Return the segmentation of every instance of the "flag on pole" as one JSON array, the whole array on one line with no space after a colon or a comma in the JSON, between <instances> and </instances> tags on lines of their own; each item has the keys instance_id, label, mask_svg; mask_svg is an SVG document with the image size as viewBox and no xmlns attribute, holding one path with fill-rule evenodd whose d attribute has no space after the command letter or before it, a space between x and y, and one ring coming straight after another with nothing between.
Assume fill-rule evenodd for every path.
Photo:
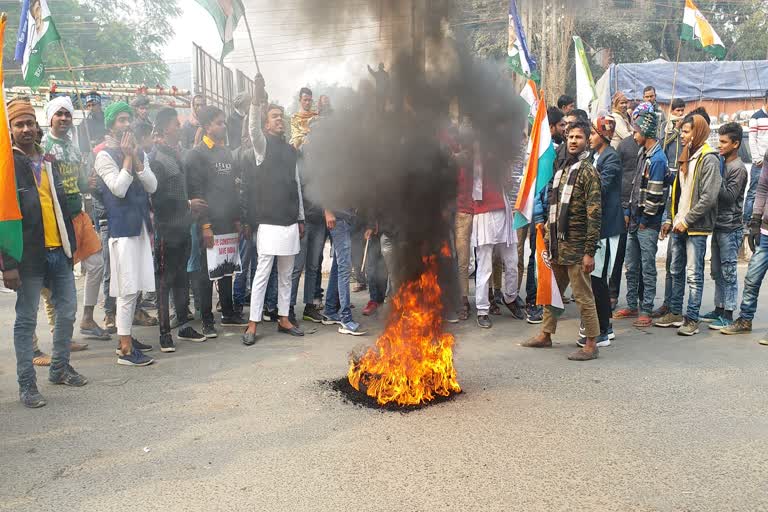
<instances>
[{"instance_id":1,"label":"flag on pole","mask_svg":"<svg viewBox=\"0 0 768 512\"><path fill-rule=\"evenodd\" d=\"M0 90L0 121L2 125L0 129L0 250L18 261L22 259L23 244L21 214L18 199L12 150L9 124L4 93L4 86ZM5 31L7 18L4 12L0 18L0 45L4 42ZM4 83L4 71L2 53L2 45L0 47L0 86Z\"/></svg>"},{"instance_id":2,"label":"flag on pole","mask_svg":"<svg viewBox=\"0 0 768 512\"><path fill-rule=\"evenodd\" d=\"M713 55L718 59L724 59L726 50L721 39L692 0L686 0L684 12L683 23L681 29L681 40L694 41L696 46Z\"/></svg>"},{"instance_id":3,"label":"flag on pole","mask_svg":"<svg viewBox=\"0 0 768 512\"><path fill-rule=\"evenodd\" d=\"M537 63L530 54L529 50L521 22L519 17L516 0L510 0L509 14L508 41L508 64L513 71L538 83L540 78L537 68Z\"/></svg>"},{"instance_id":4,"label":"flag on pole","mask_svg":"<svg viewBox=\"0 0 768 512\"><path fill-rule=\"evenodd\" d=\"M554 163L556 155L552 141L547 116L547 110L544 98L543 91L540 91L536 110L536 115L530 133L527 152L529 156L526 170L521 183L515 206L515 214L513 226L516 230L531 223L533 219L534 202L535 198L548 184L554 176Z\"/></svg>"},{"instance_id":5,"label":"flag on pole","mask_svg":"<svg viewBox=\"0 0 768 512\"><path fill-rule=\"evenodd\" d=\"M14 60L21 63L24 83L31 88L37 88L43 81L45 70L43 59L44 50L50 43L60 41L60 37L54 23L49 9L46 0L23 0L21 12L20 23Z\"/></svg>"},{"instance_id":6,"label":"flag on pole","mask_svg":"<svg viewBox=\"0 0 768 512\"><path fill-rule=\"evenodd\" d=\"M241 0L196 0L198 4L205 8L214 19L220 35L223 44L221 56L221 60L234 49L234 32L239 22L240 18L245 15L245 10Z\"/></svg>"},{"instance_id":7,"label":"flag on pole","mask_svg":"<svg viewBox=\"0 0 768 512\"><path fill-rule=\"evenodd\" d=\"M577 93L577 108L589 112L591 102L597 99L597 94L593 77L589 63L584 49L582 39L578 36L573 36L575 52L576 79Z\"/></svg>"},{"instance_id":8,"label":"flag on pole","mask_svg":"<svg viewBox=\"0 0 768 512\"><path fill-rule=\"evenodd\" d=\"M533 125L535 118L538 104L537 89L535 82L529 78L520 94L521 97L528 106L529 111L528 115L529 125Z\"/></svg>"},{"instance_id":9,"label":"flag on pole","mask_svg":"<svg viewBox=\"0 0 768 512\"><path fill-rule=\"evenodd\" d=\"M536 248L537 282L537 305L548 306L561 310L565 310L562 298L551 264L545 240L545 226L540 224L536 228Z\"/></svg>"}]
</instances>

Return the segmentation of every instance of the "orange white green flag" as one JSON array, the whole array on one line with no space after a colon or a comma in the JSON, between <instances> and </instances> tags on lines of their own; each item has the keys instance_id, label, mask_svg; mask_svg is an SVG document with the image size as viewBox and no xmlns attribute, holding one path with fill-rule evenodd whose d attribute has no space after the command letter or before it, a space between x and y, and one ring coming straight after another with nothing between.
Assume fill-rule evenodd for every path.
<instances>
[{"instance_id":1,"label":"orange white green flag","mask_svg":"<svg viewBox=\"0 0 768 512\"><path fill-rule=\"evenodd\" d=\"M719 59L723 59L726 54L726 50L722 41L713 28L692 0L686 0L684 12L683 23L681 29L681 40L694 41L695 45Z\"/></svg>"},{"instance_id":2,"label":"orange white green flag","mask_svg":"<svg viewBox=\"0 0 768 512\"><path fill-rule=\"evenodd\" d=\"M6 108L6 104L3 87L0 91L2 95L0 103L0 156L0 251L17 260L21 260L23 247L21 216L19 205L15 178L15 174L9 125ZM7 18L4 13L0 19L0 44L4 43L4 38ZM4 72L2 50L0 45L0 88L4 82Z\"/></svg>"},{"instance_id":3,"label":"orange white green flag","mask_svg":"<svg viewBox=\"0 0 768 512\"><path fill-rule=\"evenodd\" d=\"M537 232L536 241L537 289L537 304L549 306L560 310L564 310L564 306L562 298L554 273L552 269L548 250L545 239L545 228L544 224L539 224L535 227Z\"/></svg>"}]
</instances>

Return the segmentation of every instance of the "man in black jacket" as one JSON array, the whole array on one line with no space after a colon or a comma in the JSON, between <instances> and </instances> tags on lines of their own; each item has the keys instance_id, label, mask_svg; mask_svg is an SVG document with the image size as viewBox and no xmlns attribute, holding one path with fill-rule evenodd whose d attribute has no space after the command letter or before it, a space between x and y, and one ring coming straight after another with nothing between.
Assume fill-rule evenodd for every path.
<instances>
[{"instance_id":1,"label":"man in black jacket","mask_svg":"<svg viewBox=\"0 0 768 512\"><path fill-rule=\"evenodd\" d=\"M188 200L186 188L186 177L179 154L179 142L180 124L176 110L167 107L158 112L154 127L155 145L150 157L150 164L158 183L156 191L152 196L155 233L154 254L161 352L175 352L175 345L171 334L169 296L172 292L179 326L178 339L201 342L206 341L206 337L185 324L189 320L186 316L188 297L186 263L189 257L190 245L190 228L193 211L204 212L208 204L202 199Z\"/></svg>"},{"instance_id":2,"label":"man in black jacket","mask_svg":"<svg viewBox=\"0 0 768 512\"><path fill-rule=\"evenodd\" d=\"M638 155L641 147L636 143L633 137L629 136L622 140L619 144L617 150L622 163L621 202L622 209L625 210L629 207L629 202L631 194L633 182L637 168ZM620 237L617 253L617 259L609 282L609 286L612 308L615 308L619 298L627 244L627 234L623 233ZM639 296L643 298L643 281L641 277L640 281Z\"/></svg>"},{"instance_id":3,"label":"man in black jacket","mask_svg":"<svg viewBox=\"0 0 768 512\"><path fill-rule=\"evenodd\" d=\"M42 150L36 143L37 128L34 107L26 100L14 100L8 104L8 114L14 145L13 152L16 184L22 218L23 255L20 261L5 253L1 254L4 284L8 288L17 291L14 343L16 354L20 400L26 407L37 408L47 403L37 389L33 358L33 337L36 327L39 301L44 282L49 287L56 314L53 336L53 354L48 378L52 383L78 387L87 384L87 379L76 372L70 365L70 347L77 306L77 302L72 260L76 245L73 225L67 205L66 196L55 161L45 158Z\"/></svg>"},{"instance_id":4,"label":"man in black jacket","mask_svg":"<svg viewBox=\"0 0 768 512\"><path fill-rule=\"evenodd\" d=\"M208 339L217 337L212 310L213 283L208 276L207 249L214 248L214 236L236 233L240 230L239 186L238 182L241 176L240 170L230 150L226 146L226 125L224 112L215 107L209 106L201 109L198 114L199 122L205 133L200 144L187 154L184 166L187 172L188 195L191 200L202 199L208 204L207 212L202 214L199 219L199 225L201 229L201 270L198 277L198 286L203 324L203 333ZM222 310L221 326L241 326L247 324L241 315L234 311L232 292L232 275L218 279L219 298Z\"/></svg>"}]
</instances>

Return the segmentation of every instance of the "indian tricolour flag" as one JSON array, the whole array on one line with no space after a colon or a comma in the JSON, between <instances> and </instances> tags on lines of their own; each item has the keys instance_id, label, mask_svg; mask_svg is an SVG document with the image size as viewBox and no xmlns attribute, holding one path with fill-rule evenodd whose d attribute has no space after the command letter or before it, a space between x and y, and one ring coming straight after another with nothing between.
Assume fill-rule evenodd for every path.
<instances>
[{"instance_id":1,"label":"indian tricolour flag","mask_svg":"<svg viewBox=\"0 0 768 512\"><path fill-rule=\"evenodd\" d=\"M530 54L525 35L519 16L517 7L516 0L510 0L509 13L508 40L508 64L513 71L527 78L532 79L538 83L540 78L537 68L536 62Z\"/></svg>"},{"instance_id":2,"label":"indian tricolour flag","mask_svg":"<svg viewBox=\"0 0 768 512\"><path fill-rule=\"evenodd\" d=\"M222 62L224 57L234 49L234 32L239 22L240 18L244 16L245 10L241 0L196 0L198 4L205 8L214 19L223 43L221 58Z\"/></svg>"},{"instance_id":3,"label":"indian tricolour flag","mask_svg":"<svg viewBox=\"0 0 768 512\"><path fill-rule=\"evenodd\" d=\"M698 47L720 59L725 58L726 50L721 39L692 0L686 0L682 27L681 30L681 39L695 42Z\"/></svg>"},{"instance_id":4,"label":"indian tricolour flag","mask_svg":"<svg viewBox=\"0 0 768 512\"><path fill-rule=\"evenodd\" d=\"M0 140L0 251L18 261L22 258L23 245L21 213L18 200L9 124L7 115L4 88L0 85ZM0 18L0 84L3 84L4 71L2 53L7 18L4 12Z\"/></svg>"},{"instance_id":5,"label":"indian tricolour flag","mask_svg":"<svg viewBox=\"0 0 768 512\"><path fill-rule=\"evenodd\" d=\"M17 43L14 60L22 64L22 73L25 84L32 88L37 88L43 81L45 70L43 59L44 50L50 43L59 41L60 37L52 18L46 0L23 0Z\"/></svg>"},{"instance_id":6,"label":"indian tricolour flag","mask_svg":"<svg viewBox=\"0 0 768 512\"><path fill-rule=\"evenodd\" d=\"M515 216L513 226L516 229L532 223L535 197L549 184L554 175L555 148L552 143L548 121L546 103L542 92L540 92L536 109L536 114L530 133L527 151L529 157L525 173L523 177L515 206Z\"/></svg>"},{"instance_id":7,"label":"indian tricolour flag","mask_svg":"<svg viewBox=\"0 0 768 512\"><path fill-rule=\"evenodd\" d=\"M529 125L533 125L535 120L538 103L537 90L536 83L529 78L520 94L521 97L528 106L528 111Z\"/></svg>"},{"instance_id":8,"label":"indian tricolour flag","mask_svg":"<svg viewBox=\"0 0 768 512\"><path fill-rule=\"evenodd\" d=\"M552 268L548 250L547 250L545 238L545 228L543 224L539 224L536 228L536 254L537 276L537 304L549 306L560 310L564 310L564 306L561 294Z\"/></svg>"}]
</instances>

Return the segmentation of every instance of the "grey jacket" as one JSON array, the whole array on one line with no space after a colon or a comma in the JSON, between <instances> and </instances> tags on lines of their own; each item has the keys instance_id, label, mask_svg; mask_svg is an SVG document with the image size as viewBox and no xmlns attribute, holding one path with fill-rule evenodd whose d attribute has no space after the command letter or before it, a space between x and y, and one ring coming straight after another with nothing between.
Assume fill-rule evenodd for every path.
<instances>
[{"instance_id":1,"label":"grey jacket","mask_svg":"<svg viewBox=\"0 0 768 512\"><path fill-rule=\"evenodd\" d=\"M717 218L715 228L716 231L727 232L735 231L743 226L743 205L745 192L748 176L746 168L743 162L737 158L726 165L718 198Z\"/></svg>"},{"instance_id":2,"label":"grey jacket","mask_svg":"<svg viewBox=\"0 0 768 512\"><path fill-rule=\"evenodd\" d=\"M709 235L714 231L717 214L718 197L722 181L720 170L720 160L718 154L710 148L705 148L712 152L703 151L695 161L690 162L688 172L694 173L694 181L691 194L691 206L684 221L687 226L687 235ZM680 175L679 171L672 186L670 201L671 206L670 216L667 222L672 223L677 213L681 194Z\"/></svg>"}]
</instances>

